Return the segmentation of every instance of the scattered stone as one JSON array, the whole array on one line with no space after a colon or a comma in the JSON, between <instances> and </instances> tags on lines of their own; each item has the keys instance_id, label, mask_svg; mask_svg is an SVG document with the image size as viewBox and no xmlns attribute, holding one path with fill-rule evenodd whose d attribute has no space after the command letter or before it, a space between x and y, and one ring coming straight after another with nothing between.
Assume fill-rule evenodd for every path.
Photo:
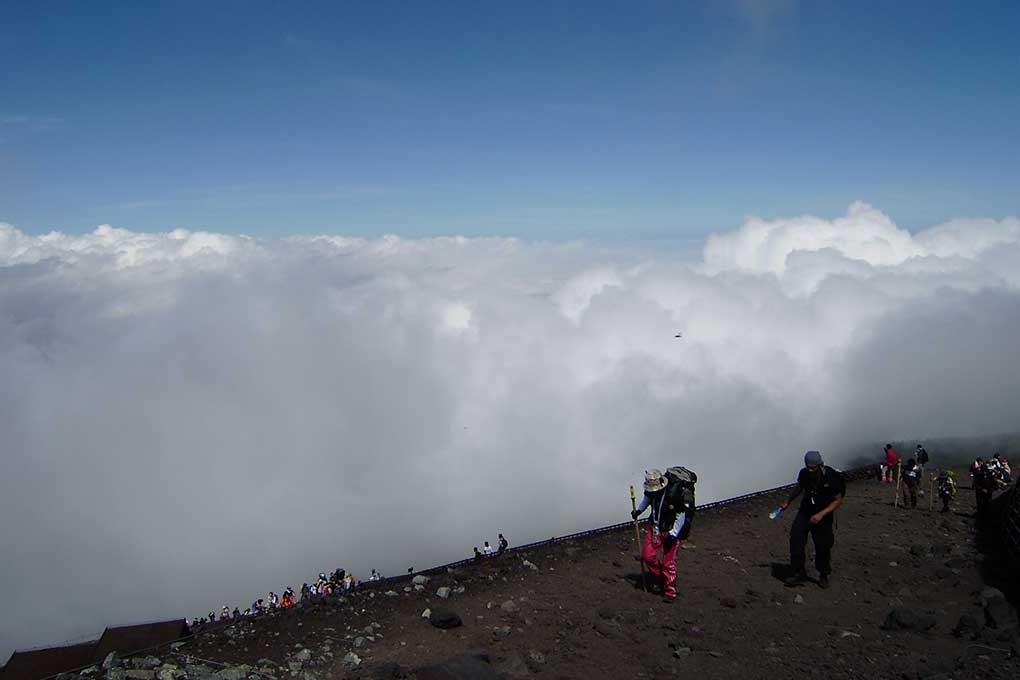
<instances>
[{"instance_id":1,"label":"scattered stone","mask_svg":"<svg viewBox=\"0 0 1020 680\"><path fill-rule=\"evenodd\" d=\"M415 584L413 587L414 591L419 592L423 592L424 590L424 585L419 584Z\"/></svg>"},{"instance_id":2,"label":"scattered stone","mask_svg":"<svg viewBox=\"0 0 1020 680\"><path fill-rule=\"evenodd\" d=\"M178 667L170 663L166 663L160 667L156 673L157 678L160 680L175 680L185 675L184 671Z\"/></svg>"},{"instance_id":3,"label":"scattered stone","mask_svg":"<svg viewBox=\"0 0 1020 680\"><path fill-rule=\"evenodd\" d=\"M453 593L459 595L463 594L467 591L466 590L465 586L459 586L453 590Z\"/></svg>"},{"instance_id":4,"label":"scattered stone","mask_svg":"<svg viewBox=\"0 0 1020 680\"><path fill-rule=\"evenodd\" d=\"M251 667L244 665L233 667L228 667L220 670L216 675L220 680L245 680Z\"/></svg>"},{"instance_id":5,"label":"scattered stone","mask_svg":"<svg viewBox=\"0 0 1020 680\"><path fill-rule=\"evenodd\" d=\"M377 629L382 627L377 624L370 624L362 629L361 632L365 635L373 635Z\"/></svg>"},{"instance_id":6,"label":"scattered stone","mask_svg":"<svg viewBox=\"0 0 1020 680\"><path fill-rule=\"evenodd\" d=\"M434 626L441 629L449 629L461 626L462 622L461 618L453 611L437 607L433 609L429 618L430 623Z\"/></svg>"},{"instance_id":7,"label":"scattered stone","mask_svg":"<svg viewBox=\"0 0 1020 680\"><path fill-rule=\"evenodd\" d=\"M364 646L366 642L366 638L362 636L359 636L354 639L353 644L354 648L360 648Z\"/></svg>"},{"instance_id":8,"label":"scattered stone","mask_svg":"<svg viewBox=\"0 0 1020 680\"><path fill-rule=\"evenodd\" d=\"M431 580L427 576L419 574L413 577L412 582L413 585L419 585L423 586L427 584Z\"/></svg>"},{"instance_id":9,"label":"scattered stone","mask_svg":"<svg viewBox=\"0 0 1020 680\"><path fill-rule=\"evenodd\" d=\"M897 631L895 630L926 631L936 626L936 618L933 613L906 608L898 607L890 610L885 620L881 626L882 630Z\"/></svg>"},{"instance_id":10,"label":"scattered stone","mask_svg":"<svg viewBox=\"0 0 1020 680\"><path fill-rule=\"evenodd\" d=\"M137 669L152 670L159 666L161 663L160 659L154 656L148 656L144 657L136 657L129 660L133 668Z\"/></svg>"},{"instance_id":11,"label":"scattered stone","mask_svg":"<svg viewBox=\"0 0 1020 680\"><path fill-rule=\"evenodd\" d=\"M709 651L708 654L713 657L717 658L721 658L725 655L721 652L717 651Z\"/></svg>"},{"instance_id":12,"label":"scattered stone","mask_svg":"<svg viewBox=\"0 0 1020 680\"><path fill-rule=\"evenodd\" d=\"M804 603L804 599L801 594L797 594L794 598L793 602L796 604L802 604Z\"/></svg>"},{"instance_id":13,"label":"scattered stone","mask_svg":"<svg viewBox=\"0 0 1020 680\"><path fill-rule=\"evenodd\" d=\"M924 557L928 555L929 551L928 546L918 545L913 545L910 549L910 554L916 557Z\"/></svg>"},{"instance_id":14,"label":"scattered stone","mask_svg":"<svg viewBox=\"0 0 1020 680\"><path fill-rule=\"evenodd\" d=\"M437 589L436 596L442 599L447 599L451 592L451 588L443 586Z\"/></svg>"},{"instance_id":15,"label":"scattered stone","mask_svg":"<svg viewBox=\"0 0 1020 680\"><path fill-rule=\"evenodd\" d=\"M429 619L431 616L431 608L427 608L422 612L421 616L422 618Z\"/></svg>"},{"instance_id":16,"label":"scattered stone","mask_svg":"<svg viewBox=\"0 0 1020 680\"><path fill-rule=\"evenodd\" d=\"M538 571L539 569L536 565L528 560L524 559L522 563L524 567L525 566L533 571Z\"/></svg>"},{"instance_id":17,"label":"scattered stone","mask_svg":"<svg viewBox=\"0 0 1020 680\"><path fill-rule=\"evenodd\" d=\"M897 562L895 561L890 561L888 564L888 566L893 567L897 567L899 566Z\"/></svg>"},{"instance_id":18,"label":"scattered stone","mask_svg":"<svg viewBox=\"0 0 1020 680\"><path fill-rule=\"evenodd\" d=\"M500 607L504 612L511 613L518 611L518 607L516 603L512 600L507 600L500 605Z\"/></svg>"},{"instance_id":19,"label":"scattered stone","mask_svg":"<svg viewBox=\"0 0 1020 680\"><path fill-rule=\"evenodd\" d=\"M302 663L308 662L311 658L311 652L307 648L303 648L294 655L294 659Z\"/></svg>"},{"instance_id":20,"label":"scattered stone","mask_svg":"<svg viewBox=\"0 0 1020 680\"><path fill-rule=\"evenodd\" d=\"M897 591L897 596L903 598L911 598L913 595L911 591L908 587L904 586Z\"/></svg>"},{"instance_id":21,"label":"scattered stone","mask_svg":"<svg viewBox=\"0 0 1020 680\"><path fill-rule=\"evenodd\" d=\"M985 606L992 601L1000 599L1005 599L1004 593L1000 590L993 587L986 587L980 593L981 606Z\"/></svg>"},{"instance_id":22,"label":"scattered stone","mask_svg":"<svg viewBox=\"0 0 1020 680\"><path fill-rule=\"evenodd\" d=\"M298 661L288 661L288 667L292 674L298 674L302 670L303 664Z\"/></svg>"},{"instance_id":23,"label":"scattered stone","mask_svg":"<svg viewBox=\"0 0 1020 680\"><path fill-rule=\"evenodd\" d=\"M398 597L399 595L396 591L390 590L386 590L388 591L385 591L384 595L388 597Z\"/></svg>"},{"instance_id":24,"label":"scattered stone","mask_svg":"<svg viewBox=\"0 0 1020 680\"><path fill-rule=\"evenodd\" d=\"M511 627L507 626L497 626L493 628L493 633L495 637L500 638L505 638L509 636L512 631Z\"/></svg>"},{"instance_id":25,"label":"scattered stone","mask_svg":"<svg viewBox=\"0 0 1020 680\"><path fill-rule=\"evenodd\" d=\"M528 652L527 664L534 670L538 667L543 666L546 662L545 655L536 650L532 650Z\"/></svg>"}]
</instances>

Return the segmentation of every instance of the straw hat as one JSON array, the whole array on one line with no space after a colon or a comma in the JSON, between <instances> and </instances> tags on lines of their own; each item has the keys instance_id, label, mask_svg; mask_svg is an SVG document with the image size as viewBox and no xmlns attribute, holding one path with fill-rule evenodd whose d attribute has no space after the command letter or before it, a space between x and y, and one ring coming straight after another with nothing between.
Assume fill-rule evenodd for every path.
<instances>
[{"instance_id":1,"label":"straw hat","mask_svg":"<svg viewBox=\"0 0 1020 680\"><path fill-rule=\"evenodd\" d=\"M657 469L645 470L645 478L644 487L645 491L652 493L662 490L667 485L667 481L659 469Z\"/></svg>"}]
</instances>

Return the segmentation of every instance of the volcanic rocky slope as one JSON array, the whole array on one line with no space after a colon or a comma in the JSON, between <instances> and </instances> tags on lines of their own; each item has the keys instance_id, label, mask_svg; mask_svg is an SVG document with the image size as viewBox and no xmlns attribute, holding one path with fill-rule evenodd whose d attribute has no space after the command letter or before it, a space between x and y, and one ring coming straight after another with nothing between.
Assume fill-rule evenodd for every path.
<instances>
[{"instance_id":1,"label":"volcanic rocky slope","mask_svg":"<svg viewBox=\"0 0 1020 680\"><path fill-rule=\"evenodd\" d=\"M962 487L952 513L928 512L928 496L913 510L893 507L894 486L872 480L849 483L847 499L838 514L832 586L824 591L814 582L790 589L782 583L792 511L772 522L767 515L784 493L739 502L699 513L690 539L679 554L680 595L673 605L638 589L633 529L514 552L452 571L363 591L340 603L308 605L256 619L210 627L164 658L110 660L111 670L95 669L89 676L125 680L265 677L313 679L340 678L644 678L677 676L706 678L1018 678L1020 670L1016 609L995 585L1009 593L1009 575L978 549L972 491Z\"/></svg>"}]
</instances>

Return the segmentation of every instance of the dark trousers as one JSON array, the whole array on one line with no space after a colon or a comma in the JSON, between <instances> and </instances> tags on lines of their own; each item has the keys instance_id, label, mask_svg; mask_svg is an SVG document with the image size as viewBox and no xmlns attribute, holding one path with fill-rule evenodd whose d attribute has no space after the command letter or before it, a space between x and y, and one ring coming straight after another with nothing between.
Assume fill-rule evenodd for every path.
<instances>
[{"instance_id":1,"label":"dark trousers","mask_svg":"<svg viewBox=\"0 0 1020 680\"><path fill-rule=\"evenodd\" d=\"M808 534L811 534L815 551L815 564L819 574L826 575L831 573L831 551L834 544L833 517L831 513L816 525L811 525L809 519L811 514L803 510L797 514L790 531L790 560L791 568L796 572L805 573L805 553Z\"/></svg>"},{"instance_id":2,"label":"dark trousers","mask_svg":"<svg viewBox=\"0 0 1020 680\"><path fill-rule=\"evenodd\" d=\"M916 508L917 504L917 481L912 478L904 476L902 491L904 508L908 505L908 499L910 507Z\"/></svg>"}]
</instances>

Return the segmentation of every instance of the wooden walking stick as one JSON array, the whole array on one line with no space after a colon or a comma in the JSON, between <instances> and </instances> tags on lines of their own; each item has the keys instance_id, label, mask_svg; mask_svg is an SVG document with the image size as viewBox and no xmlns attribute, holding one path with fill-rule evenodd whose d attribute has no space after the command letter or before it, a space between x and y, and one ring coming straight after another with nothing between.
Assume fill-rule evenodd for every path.
<instances>
[{"instance_id":1,"label":"wooden walking stick","mask_svg":"<svg viewBox=\"0 0 1020 680\"><path fill-rule=\"evenodd\" d=\"M933 511L934 489L935 489L936 477L934 472L930 472L930 481L929 504L929 512Z\"/></svg>"},{"instance_id":2,"label":"wooden walking stick","mask_svg":"<svg viewBox=\"0 0 1020 680\"><path fill-rule=\"evenodd\" d=\"M642 554L642 539L638 521L636 517L633 517L636 541L637 541L638 557L641 570L641 584L643 590L647 590L645 571L645 567ZM636 499L634 486L630 485L630 491L632 506L632 511L636 512Z\"/></svg>"},{"instance_id":3,"label":"wooden walking stick","mask_svg":"<svg viewBox=\"0 0 1020 680\"><path fill-rule=\"evenodd\" d=\"M902 466L902 462L898 460L897 464L896 475L896 496L894 499L894 507L898 507L902 478L901 470Z\"/></svg>"}]
</instances>

